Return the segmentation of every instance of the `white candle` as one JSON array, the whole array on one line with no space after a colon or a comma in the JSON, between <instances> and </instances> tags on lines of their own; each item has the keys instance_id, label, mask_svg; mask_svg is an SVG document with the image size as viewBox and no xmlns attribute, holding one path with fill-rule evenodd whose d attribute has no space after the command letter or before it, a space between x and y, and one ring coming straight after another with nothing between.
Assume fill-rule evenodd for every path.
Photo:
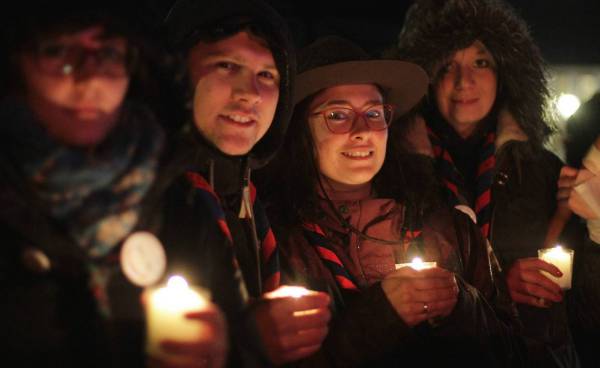
<instances>
[{"instance_id":1,"label":"white candle","mask_svg":"<svg viewBox=\"0 0 600 368\"><path fill-rule=\"evenodd\" d=\"M273 291L265 293L264 296L267 299L273 299L284 298L289 297L297 299L302 297L308 295L315 293L315 292L300 286L291 286L283 285ZM297 317L302 316L314 314L319 311L315 309L310 309L308 310L298 310L293 312L293 316Z\"/></svg>"},{"instance_id":2,"label":"white candle","mask_svg":"<svg viewBox=\"0 0 600 368\"><path fill-rule=\"evenodd\" d=\"M395 266L396 270L405 267L410 267L418 271L435 267L437 267L437 263L435 262L423 262L421 258L420 257L416 257L409 263L396 263Z\"/></svg>"},{"instance_id":3,"label":"white candle","mask_svg":"<svg viewBox=\"0 0 600 368\"><path fill-rule=\"evenodd\" d=\"M562 248L559 244L556 247L552 248L538 250L538 258L539 258L557 267L562 272L563 276L559 277L554 276L545 271L540 271L546 276L559 285L563 290L567 290L571 288L572 274L572 267L574 254L574 250Z\"/></svg>"},{"instance_id":4,"label":"white candle","mask_svg":"<svg viewBox=\"0 0 600 368\"><path fill-rule=\"evenodd\" d=\"M268 299L273 299L286 297L299 298L303 296L308 295L313 292L303 287L299 286L290 286L284 285L271 292L265 293L265 297Z\"/></svg>"},{"instance_id":5,"label":"white candle","mask_svg":"<svg viewBox=\"0 0 600 368\"><path fill-rule=\"evenodd\" d=\"M160 347L160 343L166 339L184 342L197 340L204 333L206 326L200 321L186 319L185 314L189 312L201 311L208 306L208 291L199 288L189 287L185 279L180 276L172 276L168 281L166 287L159 287L148 290L146 305L147 338L146 347L148 354L156 357L168 355Z\"/></svg>"}]
</instances>

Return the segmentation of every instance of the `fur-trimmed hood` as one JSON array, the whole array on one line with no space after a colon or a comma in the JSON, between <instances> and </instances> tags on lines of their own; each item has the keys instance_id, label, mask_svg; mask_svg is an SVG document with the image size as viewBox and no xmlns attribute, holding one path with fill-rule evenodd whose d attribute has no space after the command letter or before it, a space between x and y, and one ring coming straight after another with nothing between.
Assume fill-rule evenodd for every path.
<instances>
[{"instance_id":1,"label":"fur-trimmed hood","mask_svg":"<svg viewBox=\"0 0 600 368\"><path fill-rule=\"evenodd\" d=\"M416 115L413 121L410 121L409 124L403 132L402 139L402 145L410 152L420 154L431 157L435 157L433 147L429 138L425 121L420 115ZM496 152L509 141L514 141L527 142L528 138L512 115L504 109L499 113L496 131L495 148Z\"/></svg>"},{"instance_id":2,"label":"fur-trimmed hood","mask_svg":"<svg viewBox=\"0 0 600 368\"><path fill-rule=\"evenodd\" d=\"M404 26L399 36L397 47L392 50L392 54L400 59L414 62L425 68L434 84L437 76L433 75L438 66L457 51L467 47L477 40L482 41L494 57L497 65L498 87L495 111L506 109L511 113L531 142L540 146L551 130L543 117L549 94L547 87L546 68L538 48L535 44L525 23L507 3L497 0L417 0L407 13Z\"/></svg>"}]
</instances>

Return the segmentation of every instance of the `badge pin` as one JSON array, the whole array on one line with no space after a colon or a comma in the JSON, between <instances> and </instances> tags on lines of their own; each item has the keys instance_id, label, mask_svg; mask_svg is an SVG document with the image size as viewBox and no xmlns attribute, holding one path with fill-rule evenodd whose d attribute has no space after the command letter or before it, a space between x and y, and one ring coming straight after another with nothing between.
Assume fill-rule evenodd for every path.
<instances>
[{"instance_id":1,"label":"badge pin","mask_svg":"<svg viewBox=\"0 0 600 368\"><path fill-rule=\"evenodd\" d=\"M140 231L132 234L127 238L123 244L120 254L120 261L123 272L128 279L134 284L143 287L151 285L160 280L164 273L166 268L166 256L164 248L158 238L150 232Z\"/></svg>"}]
</instances>

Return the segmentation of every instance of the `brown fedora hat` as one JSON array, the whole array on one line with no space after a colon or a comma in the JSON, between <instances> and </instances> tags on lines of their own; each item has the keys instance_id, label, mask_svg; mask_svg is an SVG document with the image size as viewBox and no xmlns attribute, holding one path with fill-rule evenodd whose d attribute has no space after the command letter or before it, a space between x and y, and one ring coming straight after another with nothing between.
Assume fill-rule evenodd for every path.
<instances>
[{"instance_id":1,"label":"brown fedora hat","mask_svg":"<svg viewBox=\"0 0 600 368\"><path fill-rule=\"evenodd\" d=\"M301 50L298 57L298 71L294 93L294 104L298 103L307 97L325 88L347 84L376 84L386 92L386 102L396 106L395 110L397 115L402 115L415 106L426 93L429 81L426 72L420 67L413 63L395 60L375 60L358 46L347 40L337 36L328 36L318 40Z\"/></svg>"}]
</instances>

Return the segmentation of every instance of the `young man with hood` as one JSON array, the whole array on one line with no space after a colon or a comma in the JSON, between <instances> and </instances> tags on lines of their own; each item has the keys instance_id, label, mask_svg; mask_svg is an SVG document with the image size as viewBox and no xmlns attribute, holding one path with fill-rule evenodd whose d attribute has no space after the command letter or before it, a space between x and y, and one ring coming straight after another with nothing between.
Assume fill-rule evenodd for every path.
<instances>
[{"instance_id":1,"label":"young man with hood","mask_svg":"<svg viewBox=\"0 0 600 368\"><path fill-rule=\"evenodd\" d=\"M283 139L292 106L291 94L295 69L295 56L286 24L273 9L261 1L235 0L208 2L183 0L176 2L167 15L165 24L170 46L180 57L185 69L181 82L189 92L190 122L183 126L183 133L174 156L173 170L184 173L170 186L163 211L165 226L160 238L167 244L177 244L182 246L168 246L177 260L192 247L203 249L206 256L201 259L192 258L180 267L196 281L209 288L216 303L225 310L233 340L232 351L239 347L238 353L262 350L266 359L257 364L281 364L301 358L317 350L326 334L329 317L327 294L317 292L298 299L289 297L272 300L264 298L264 293L277 288L280 282L277 245L250 178L251 171L267 163L278 149ZM231 260L229 265L220 264L213 254L230 252ZM238 282L225 283L220 275L235 273ZM309 309L315 313L302 316L293 313ZM257 330L261 339L253 338L249 330ZM238 360L229 362L236 366L242 363Z\"/></svg>"},{"instance_id":2,"label":"young man with hood","mask_svg":"<svg viewBox=\"0 0 600 368\"><path fill-rule=\"evenodd\" d=\"M551 130L544 117L548 91L543 60L523 20L504 2L493 0L424 0L416 2L407 14L404 27L399 36L397 56L402 59L414 61L427 71L432 81L429 94L425 100L414 123L397 137L418 153L431 156L436 161L438 177L447 185L449 202L468 211L491 243L506 273L510 292L519 309L525 329L524 335L532 338L530 357L533 365L570 367L577 366L578 361L569 330L564 293L557 284L541 274L540 269L560 277L560 271L552 265L537 259L537 250L543 247L550 220L557 209L557 198L563 198L557 187L563 163L555 156L542 147Z\"/></svg>"}]
</instances>

